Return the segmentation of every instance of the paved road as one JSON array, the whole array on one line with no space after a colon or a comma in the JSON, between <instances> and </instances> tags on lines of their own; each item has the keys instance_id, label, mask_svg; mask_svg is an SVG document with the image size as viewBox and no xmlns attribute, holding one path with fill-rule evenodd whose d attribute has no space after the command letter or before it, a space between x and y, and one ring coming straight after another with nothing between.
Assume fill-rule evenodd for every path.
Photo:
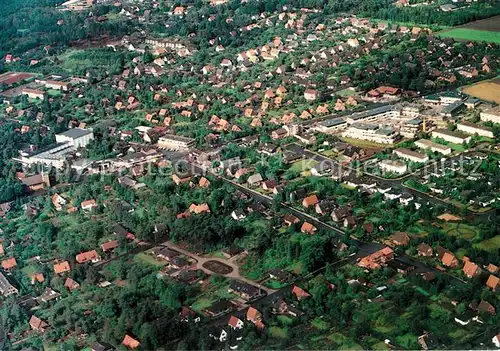
<instances>
[{"instance_id":1,"label":"paved road","mask_svg":"<svg viewBox=\"0 0 500 351\"><path fill-rule=\"evenodd\" d=\"M404 191L425 202L446 207L455 207L454 205L441 199L414 189L408 187L403 184L403 182L418 172L413 172L415 173L396 179L387 179L366 173L363 174L364 177L371 179L381 185ZM351 167L342 165L337 161L328 157L311 151L306 149L300 145L295 143L293 143L286 146L286 149L315 160L319 162L323 162L345 170L349 170L356 174L356 169ZM495 212L494 210L483 213L472 212L467 210L467 215L478 219L489 220L489 217ZM459 160L461 156L454 156L441 165L438 165L439 169L450 166L455 162ZM436 165L432 164L425 167L435 167Z\"/></svg>"},{"instance_id":2,"label":"paved road","mask_svg":"<svg viewBox=\"0 0 500 351\"><path fill-rule=\"evenodd\" d=\"M208 269L203 266L206 262L211 261L216 261L232 268L232 273L224 274L223 276L230 278L239 280L251 285L255 286L265 291L267 294L274 293L276 290L266 287L242 276L239 271L239 266L231 261L213 257L203 257L182 248L178 245L170 241L168 241L160 245L162 245L179 252L186 256L190 257L197 261L196 268L202 270L206 273L212 275L216 273Z\"/></svg>"},{"instance_id":3,"label":"paved road","mask_svg":"<svg viewBox=\"0 0 500 351\"><path fill-rule=\"evenodd\" d=\"M337 234L339 239L343 238L345 234L343 230L322 221L304 212L285 203L280 203L281 207L286 208L289 212L293 214L303 221L307 221L311 223L319 229L331 231ZM250 196L255 200L263 203L270 207L272 206L273 198L248 188L231 180L217 174L209 172L212 175L217 177L233 185L246 194ZM411 257L405 254L401 254L397 256L397 260L411 265L415 267L412 274L427 272L444 273L435 268L427 265L422 262ZM352 235L350 240L358 247L358 253L357 257L363 257L383 248L386 245L374 242L365 242L361 241ZM207 173L208 172L195 164L192 164L194 170L203 173ZM452 275L447 275L451 278L454 279L457 284L464 283L463 281Z\"/></svg>"}]
</instances>

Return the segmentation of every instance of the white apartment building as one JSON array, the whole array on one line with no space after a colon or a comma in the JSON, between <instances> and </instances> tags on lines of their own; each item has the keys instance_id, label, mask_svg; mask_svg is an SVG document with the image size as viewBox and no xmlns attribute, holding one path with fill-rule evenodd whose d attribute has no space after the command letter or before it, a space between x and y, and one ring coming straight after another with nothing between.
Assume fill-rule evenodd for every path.
<instances>
[{"instance_id":1,"label":"white apartment building","mask_svg":"<svg viewBox=\"0 0 500 351\"><path fill-rule=\"evenodd\" d=\"M349 138L359 139L382 144L393 144L400 139L400 134L391 128L381 128L377 125L371 124L367 124L357 123L353 124L343 132L342 136Z\"/></svg>"},{"instance_id":2,"label":"white apartment building","mask_svg":"<svg viewBox=\"0 0 500 351\"><path fill-rule=\"evenodd\" d=\"M424 163L428 161L429 159L427 155L417 152L404 148L400 148L393 150L393 154L394 154L400 158L406 160L413 162L420 163Z\"/></svg>"},{"instance_id":3,"label":"white apartment building","mask_svg":"<svg viewBox=\"0 0 500 351\"><path fill-rule=\"evenodd\" d=\"M480 113L480 117L481 121L486 122L491 122L500 124L500 106L497 106L497 107L485 110Z\"/></svg>"},{"instance_id":4,"label":"white apartment building","mask_svg":"<svg viewBox=\"0 0 500 351\"><path fill-rule=\"evenodd\" d=\"M194 146L195 142L194 139L172 134L166 134L158 139L158 147L160 148L172 150L185 150L189 149Z\"/></svg>"},{"instance_id":5,"label":"white apartment building","mask_svg":"<svg viewBox=\"0 0 500 351\"><path fill-rule=\"evenodd\" d=\"M491 138L494 138L493 130L491 128L480 126L466 121L462 121L457 124L457 130L464 132L468 134L476 134L480 136Z\"/></svg>"},{"instance_id":6,"label":"white apartment building","mask_svg":"<svg viewBox=\"0 0 500 351\"><path fill-rule=\"evenodd\" d=\"M393 106L389 105L384 106L380 107L374 109L361 112L358 112L353 114L346 119L347 123L351 124L359 122L370 122L380 118L393 118L401 116L401 111Z\"/></svg>"},{"instance_id":7,"label":"white apartment building","mask_svg":"<svg viewBox=\"0 0 500 351\"><path fill-rule=\"evenodd\" d=\"M67 144L68 143L75 148L86 147L90 141L94 139L94 135L92 129L73 128L59 134L56 134L55 138L57 143L63 143Z\"/></svg>"},{"instance_id":8,"label":"white apartment building","mask_svg":"<svg viewBox=\"0 0 500 351\"><path fill-rule=\"evenodd\" d=\"M379 166L381 170L385 172L399 174L403 174L407 172L407 165L404 163L399 161L389 160L383 160L379 162Z\"/></svg>"},{"instance_id":9,"label":"white apartment building","mask_svg":"<svg viewBox=\"0 0 500 351\"><path fill-rule=\"evenodd\" d=\"M318 123L312 128L311 129L322 133L331 134L338 132L346 128L347 124L345 120L338 118L334 118L336 119L330 119L322 121Z\"/></svg>"},{"instance_id":10,"label":"white apartment building","mask_svg":"<svg viewBox=\"0 0 500 351\"><path fill-rule=\"evenodd\" d=\"M432 152L436 152L440 153L444 155L448 155L451 154L452 150L450 147L436 143L426 139L421 139L417 141L416 140L415 144L418 148L426 150L431 150Z\"/></svg>"},{"instance_id":11,"label":"white apartment building","mask_svg":"<svg viewBox=\"0 0 500 351\"><path fill-rule=\"evenodd\" d=\"M472 138L461 133L460 133L449 131L445 129L439 129L432 132L432 137L442 139L448 142L454 143L456 144L469 143L471 139Z\"/></svg>"}]
</instances>

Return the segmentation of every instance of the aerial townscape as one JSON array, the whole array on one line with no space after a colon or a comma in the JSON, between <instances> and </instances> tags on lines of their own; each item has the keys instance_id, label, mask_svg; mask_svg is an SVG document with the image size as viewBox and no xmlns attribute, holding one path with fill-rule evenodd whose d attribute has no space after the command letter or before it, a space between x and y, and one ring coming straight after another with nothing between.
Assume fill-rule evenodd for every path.
<instances>
[{"instance_id":1,"label":"aerial townscape","mask_svg":"<svg viewBox=\"0 0 500 351\"><path fill-rule=\"evenodd\" d=\"M189 350L359 350L500 349L500 3L496 0L68 0L0 0L0 350L32 351Z\"/></svg>"}]
</instances>

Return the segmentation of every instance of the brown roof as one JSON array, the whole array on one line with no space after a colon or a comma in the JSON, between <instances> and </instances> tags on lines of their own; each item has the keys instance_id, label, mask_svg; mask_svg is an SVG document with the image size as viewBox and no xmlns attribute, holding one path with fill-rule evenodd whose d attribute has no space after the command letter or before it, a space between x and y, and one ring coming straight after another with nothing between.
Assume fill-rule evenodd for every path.
<instances>
[{"instance_id":1,"label":"brown roof","mask_svg":"<svg viewBox=\"0 0 500 351\"><path fill-rule=\"evenodd\" d=\"M449 252L445 252L442 259L442 263L446 266L453 268L457 266L458 266L458 262L457 258L453 254Z\"/></svg>"},{"instance_id":2,"label":"brown roof","mask_svg":"<svg viewBox=\"0 0 500 351\"><path fill-rule=\"evenodd\" d=\"M228 325L234 328L236 328L237 327L239 322L241 322L242 321L238 318L232 315L231 316L228 322Z\"/></svg>"},{"instance_id":3,"label":"brown roof","mask_svg":"<svg viewBox=\"0 0 500 351\"><path fill-rule=\"evenodd\" d=\"M71 291L78 288L80 286L77 282L72 279L68 277L67 276L64 286L67 288Z\"/></svg>"},{"instance_id":4,"label":"brown roof","mask_svg":"<svg viewBox=\"0 0 500 351\"><path fill-rule=\"evenodd\" d=\"M81 204L81 206L82 208L91 206L94 207L97 205L96 202L96 200L92 199L84 201Z\"/></svg>"},{"instance_id":5,"label":"brown roof","mask_svg":"<svg viewBox=\"0 0 500 351\"><path fill-rule=\"evenodd\" d=\"M432 256L433 254L433 250L431 246L425 243L420 243L417 248L420 255L427 256Z\"/></svg>"},{"instance_id":6,"label":"brown roof","mask_svg":"<svg viewBox=\"0 0 500 351\"><path fill-rule=\"evenodd\" d=\"M58 263L54 265L54 270L56 274L65 273L63 272L68 272L70 271L70 267L68 261L64 261L59 263Z\"/></svg>"},{"instance_id":7,"label":"brown roof","mask_svg":"<svg viewBox=\"0 0 500 351\"><path fill-rule=\"evenodd\" d=\"M292 290L292 294L294 295L300 300L301 298L310 297L311 295L307 292L301 288L295 285L294 286Z\"/></svg>"},{"instance_id":8,"label":"brown roof","mask_svg":"<svg viewBox=\"0 0 500 351\"><path fill-rule=\"evenodd\" d=\"M285 214L284 217L284 221L291 224L299 223L301 221L297 217L291 214Z\"/></svg>"},{"instance_id":9,"label":"brown roof","mask_svg":"<svg viewBox=\"0 0 500 351\"><path fill-rule=\"evenodd\" d=\"M490 275L486 283L487 287L495 291L500 285L500 278L497 277L493 275Z\"/></svg>"},{"instance_id":10,"label":"brown roof","mask_svg":"<svg viewBox=\"0 0 500 351\"><path fill-rule=\"evenodd\" d=\"M304 233L313 234L317 229L316 227L311 224L307 222L304 222L301 228L301 232Z\"/></svg>"},{"instance_id":11,"label":"brown roof","mask_svg":"<svg viewBox=\"0 0 500 351\"><path fill-rule=\"evenodd\" d=\"M318 197L314 194L311 195L303 199L303 206L306 207L312 206L316 205L319 201Z\"/></svg>"},{"instance_id":12,"label":"brown roof","mask_svg":"<svg viewBox=\"0 0 500 351\"><path fill-rule=\"evenodd\" d=\"M405 232L398 231L391 236L391 240L397 245L408 245L409 241L409 237L407 233Z\"/></svg>"},{"instance_id":13,"label":"brown roof","mask_svg":"<svg viewBox=\"0 0 500 351\"><path fill-rule=\"evenodd\" d=\"M32 282L33 285L36 282L43 283L45 279L42 273L36 273L31 276Z\"/></svg>"},{"instance_id":14,"label":"brown roof","mask_svg":"<svg viewBox=\"0 0 500 351\"><path fill-rule=\"evenodd\" d=\"M76 255L76 261L79 263L84 263L89 261L98 260L99 258L99 256L96 250L92 250L90 251L84 252Z\"/></svg>"},{"instance_id":15,"label":"brown roof","mask_svg":"<svg viewBox=\"0 0 500 351\"><path fill-rule=\"evenodd\" d=\"M11 269L17 266L17 263L15 258L8 258L10 259L3 260L1 264L3 269L7 269L5 270Z\"/></svg>"},{"instance_id":16,"label":"brown roof","mask_svg":"<svg viewBox=\"0 0 500 351\"><path fill-rule=\"evenodd\" d=\"M109 251L114 249L118 247L119 245L119 244L118 240L111 240L113 241L109 241L102 244L101 247L102 251Z\"/></svg>"},{"instance_id":17,"label":"brown roof","mask_svg":"<svg viewBox=\"0 0 500 351\"><path fill-rule=\"evenodd\" d=\"M48 324L39 318L34 315L30 318L29 324L33 330L42 331L49 326L48 325Z\"/></svg>"},{"instance_id":18,"label":"brown roof","mask_svg":"<svg viewBox=\"0 0 500 351\"><path fill-rule=\"evenodd\" d=\"M466 261L463 267L463 271L466 276L470 278L471 278L479 274L480 273L480 269L478 265L470 261Z\"/></svg>"},{"instance_id":19,"label":"brown roof","mask_svg":"<svg viewBox=\"0 0 500 351\"><path fill-rule=\"evenodd\" d=\"M489 272L494 274L498 272L499 271L499 267L495 265L490 263L487 267L487 269Z\"/></svg>"},{"instance_id":20,"label":"brown roof","mask_svg":"<svg viewBox=\"0 0 500 351\"><path fill-rule=\"evenodd\" d=\"M205 212L209 213L210 211L210 207L209 209L208 204L204 203L204 204L197 205L195 204L191 204L189 208L189 212L199 214Z\"/></svg>"},{"instance_id":21,"label":"brown roof","mask_svg":"<svg viewBox=\"0 0 500 351\"><path fill-rule=\"evenodd\" d=\"M141 343L130 336L126 334L122 342L123 345L131 349L134 349L139 347Z\"/></svg>"}]
</instances>

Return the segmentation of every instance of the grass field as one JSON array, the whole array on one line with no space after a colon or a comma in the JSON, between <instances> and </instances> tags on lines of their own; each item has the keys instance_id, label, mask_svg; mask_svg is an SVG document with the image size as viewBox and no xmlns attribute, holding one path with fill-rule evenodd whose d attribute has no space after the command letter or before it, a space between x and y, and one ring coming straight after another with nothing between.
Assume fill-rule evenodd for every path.
<instances>
[{"instance_id":1,"label":"grass field","mask_svg":"<svg viewBox=\"0 0 500 351\"><path fill-rule=\"evenodd\" d=\"M273 337L275 338L286 339L288 335L288 333L286 329L281 328L273 326L269 328L269 334Z\"/></svg>"},{"instance_id":2,"label":"grass field","mask_svg":"<svg viewBox=\"0 0 500 351\"><path fill-rule=\"evenodd\" d=\"M306 160L301 160L296 162L289 168L295 172L300 173L304 171L308 170L315 166L317 163L317 161L310 159L304 159Z\"/></svg>"},{"instance_id":3,"label":"grass field","mask_svg":"<svg viewBox=\"0 0 500 351\"><path fill-rule=\"evenodd\" d=\"M500 32L477 30L466 28L455 28L447 30L437 33L442 37L449 37L457 40L478 41L482 41L494 43L500 43Z\"/></svg>"},{"instance_id":4,"label":"grass field","mask_svg":"<svg viewBox=\"0 0 500 351\"><path fill-rule=\"evenodd\" d=\"M141 252L135 256L135 259L152 265L162 267L166 265L167 263L164 261L157 260L157 259L150 255L144 252Z\"/></svg>"},{"instance_id":5,"label":"grass field","mask_svg":"<svg viewBox=\"0 0 500 351\"><path fill-rule=\"evenodd\" d=\"M468 86L461 88L462 92L468 95L484 100L499 103L500 105L500 79L497 78L492 80L484 81Z\"/></svg>"},{"instance_id":6,"label":"grass field","mask_svg":"<svg viewBox=\"0 0 500 351\"><path fill-rule=\"evenodd\" d=\"M490 239L486 240L474 245L476 247L482 249L486 251L493 252L499 249L500 249L500 235L496 235L496 236Z\"/></svg>"},{"instance_id":7,"label":"grass field","mask_svg":"<svg viewBox=\"0 0 500 351\"><path fill-rule=\"evenodd\" d=\"M462 223L457 224L451 223L447 223L443 228L447 233L449 235L454 236L458 238L470 240L475 238L477 234L477 230L472 226L467 225Z\"/></svg>"}]
</instances>

